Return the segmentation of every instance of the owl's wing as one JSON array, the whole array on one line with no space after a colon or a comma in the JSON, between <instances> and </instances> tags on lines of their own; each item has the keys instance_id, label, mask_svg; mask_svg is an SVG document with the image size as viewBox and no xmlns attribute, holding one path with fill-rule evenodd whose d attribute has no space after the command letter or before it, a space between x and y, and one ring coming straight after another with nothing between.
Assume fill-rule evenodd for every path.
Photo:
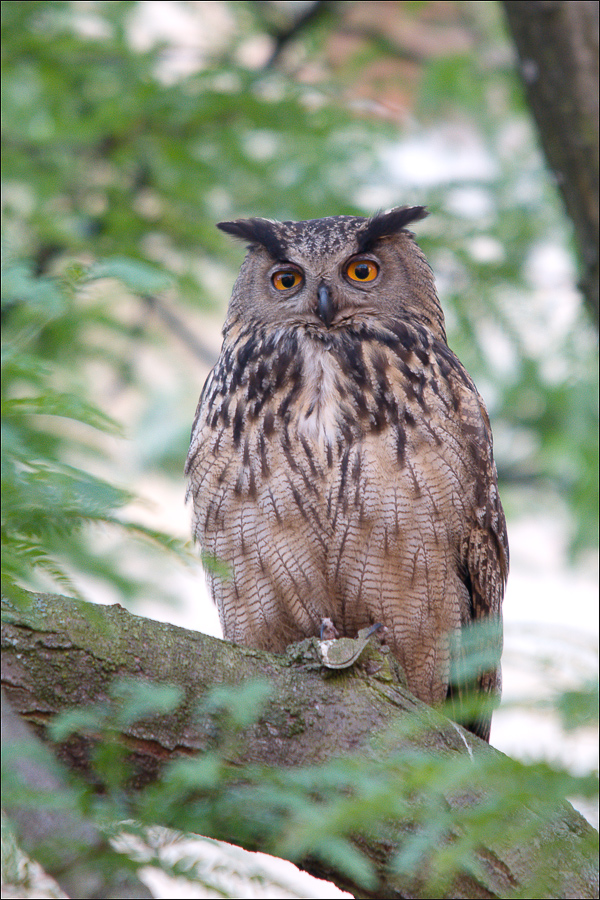
<instances>
[{"instance_id":1,"label":"owl's wing","mask_svg":"<svg viewBox=\"0 0 600 900\"><path fill-rule=\"evenodd\" d=\"M501 610L509 564L509 552L505 518L498 492L497 475L492 452L492 439L487 412L481 398L477 395L483 426L479 444L479 467L475 474L473 517L462 547L462 578L469 594L470 608L470 620L465 623L459 638L460 645L454 654L455 672L449 688L449 696L465 726L485 740L489 740L492 711L498 701L501 688L502 619ZM460 707L470 707L473 702L475 710L473 718L466 717Z\"/></svg>"}]
</instances>

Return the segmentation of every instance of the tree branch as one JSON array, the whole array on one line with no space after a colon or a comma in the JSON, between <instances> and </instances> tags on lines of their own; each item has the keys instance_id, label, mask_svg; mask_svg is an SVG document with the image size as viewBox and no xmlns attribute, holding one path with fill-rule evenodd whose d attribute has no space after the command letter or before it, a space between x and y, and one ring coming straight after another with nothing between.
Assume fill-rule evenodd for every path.
<instances>
[{"instance_id":1,"label":"tree branch","mask_svg":"<svg viewBox=\"0 0 600 900\"><path fill-rule=\"evenodd\" d=\"M42 745L23 720L16 715L2 692L2 752L4 764L4 777L12 783L3 793L3 808L16 831L20 847L41 864L47 874L53 877L68 896L75 898L121 898L152 898L152 894L136 876L127 860L113 851L105 835L92 823L77 813L74 792L48 748ZM109 875L97 865L100 856L112 858L112 871ZM41 800L60 797L60 808L45 808ZM28 803L26 797L32 791L35 795L35 803Z\"/></svg>"},{"instance_id":2,"label":"tree branch","mask_svg":"<svg viewBox=\"0 0 600 900\"><path fill-rule=\"evenodd\" d=\"M599 234L599 183L598 25L599 21L599 6L594 0L504 0L503 5L520 60L520 70L528 101L538 127L542 146L548 163L554 174L568 214L573 223L582 269L580 288L597 324L599 319L598 256Z\"/></svg>"},{"instance_id":3,"label":"tree branch","mask_svg":"<svg viewBox=\"0 0 600 900\"><path fill-rule=\"evenodd\" d=\"M217 354L195 334L181 318L160 299L155 296L147 295L142 298L147 308L156 314L173 334L184 344L201 363L209 367L213 367L217 359Z\"/></svg>"},{"instance_id":4,"label":"tree branch","mask_svg":"<svg viewBox=\"0 0 600 900\"><path fill-rule=\"evenodd\" d=\"M241 691L249 679L266 678L274 689L258 721L243 731L243 739L227 747L227 762L237 774L236 796L243 797L242 784L252 766L274 767L287 772L344 758L346 768L359 759L372 771L401 745L434 760L442 756L474 766L480 761L502 758L494 749L416 700L404 687L393 658L373 647L367 647L368 664L335 671L324 669L315 639L293 646L284 657L237 646L195 632L133 616L119 606L101 607L53 595L39 595L27 612L8 608L3 631L2 680L13 707L41 736L58 712L110 700L111 684L117 676L179 686L184 699L173 713L140 720L122 730L122 738L136 767L128 791L155 781L167 761L211 753L215 746L215 720L208 708L198 714L198 703L216 685L236 685ZM462 871L439 897L506 897L523 886L541 866L548 841L567 840L568 849L556 875L556 858L552 859L553 877L560 879L535 896L595 897L594 869L589 857L590 826L566 803L550 822L533 809L520 810L537 835L529 846L511 846L503 833L494 844L483 836L475 851L479 872ZM326 877L360 897L427 897L423 872L405 874L389 867L406 837L420 827L417 811L414 820L385 821L376 831L370 823L354 842L373 864L377 879L366 888L340 867L307 856L298 860L291 851L286 855L318 877ZM225 840L224 823L236 821L237 833L228 837L250 850L274 851L263 843L265 811L240 802L232 820L229 800L229 816L218 820L209 836ZM91 777L90 759L94 736L80 734L54 749L67 766ZM447 808L457 817L464 806L482 802L476 783L470 797L447 790ZM427 726L401 734L393 728L418 710ZM194 804L190 802L187 815L193 815ZM287 827L283 817L278 829ZM457 840L457 833L443 840Z\"/></svg>"},{"instance_id":5,"label":"tree branch","mask_svg":"<svg viewBox=\"0 0 600 900\"><path fill-rule=\"evenodd\" d=\"M269 58L264 66L265 71L275 66L284 50L309 24L313 23L318 19L331 12L335 6L335 3L328 0L316 0L302 12L292 20L288 27L272 35L275 42L274 48Z\"/></svg>"}]
</instances>

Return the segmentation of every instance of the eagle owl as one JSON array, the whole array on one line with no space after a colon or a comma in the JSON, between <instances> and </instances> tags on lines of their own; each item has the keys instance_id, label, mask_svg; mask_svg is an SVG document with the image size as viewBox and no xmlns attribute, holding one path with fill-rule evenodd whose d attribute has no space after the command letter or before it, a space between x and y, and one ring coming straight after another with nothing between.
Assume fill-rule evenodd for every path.
<instances>
[{"instance_id":1,"label":"eagle owl","mask_svg":"<svg viewBox=\"0 0 600 900\"><path fill-rule=\"evenodd\" d=\"M207 575L227 640L278 652L292 642L317 634L324 619L330 619L340 636L354 637L361 628L377 623L386 626L386 641L404 670L410 690L428 705L461 696L462 686L451 682L451 661L466 627L479 620L499 620L508 566L508 546L486 409L470 377L447 344L443 316L429 265L406 225L427 215L423 207L393 209L370 218L339 216L300 222L275 222L257 218L219 223L219 228L249 244L229 305L220 357L205 383L197 409L186 468L193 505L193 530L205 553L225 564ZM499 693L501 636L494 638L497 661L474 675L475 691ZM489 708L468 724L472 731L489 740Z\"/></svg>"}]
</instances>

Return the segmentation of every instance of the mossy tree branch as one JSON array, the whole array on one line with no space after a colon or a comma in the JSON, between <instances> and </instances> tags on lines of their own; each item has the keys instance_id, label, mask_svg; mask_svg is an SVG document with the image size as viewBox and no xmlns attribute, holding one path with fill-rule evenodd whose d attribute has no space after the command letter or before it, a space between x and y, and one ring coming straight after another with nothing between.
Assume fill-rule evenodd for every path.
<instances>
[{"instance_id":1,"label":"mossy tree branch","mask_svg":"<svg viewBox=\"0 0 600 900\"><path fill-rule=\"evenodd\" d=\"M26 612L7 607L3 629L2 680L13 709L45 740L52 719L65 710L112 702L111 686L117 677L174 685L180 690L181 701L170 713L142 719L121 729L120 737L135 768L126 788L132 798L144 787L156 782L168 761L194 759L213 752L223 735L211 709L198 704L218 685L243 687L251 679L263 679L271 684L271 693L257 720L228 743L221 743L220 752L235 775L237 796L254 771L296 772L342 759L351 767L357 759L373 771L401 747L433 759L462 760L475 771L481 761L501 759L499 752L423 705L408 693L390 655L367 647L367 663L338 671L325 670L317 657L317 641L304 641L282 657L237 646L204 635L132 615L119 606L100 607L53 595L37 595ZM595 897L595 871L588 852L593 829L567 804L561 804L551 819L524 807L519 814L529 821L538 839L525 846L513 846L504 832L493 843L483 837L475 852L477 872L460 871L438 896L457 898L526 896L520 892L544 866L545 848L553 844L562 848L562 859L552 858L552 880L536 896ZM302 858L280 851L308 870L361 897L433 897L426 885L426 873L395 871L390 866L405 838L423 823L416 795L413 822L408 814L352 835L356 846L369 859L375 875L366 886L340 867L309 854ZM235 816L214 815L211 837L230 840L252 850L277 850L263 825L268 815L255 803L254 808L236 807ZM78 734L53 748L65 765L94 780L90 764L96 739L93 734ZM458 794L449 788L445 801L451 817L460 816L463 806L482 803L483 795L475 780L472 792ZM194 830L192 801L183 816L156 822ZM422 727L403 732L394 728L420 710ZM446 840L458 840L460 828ZM215 810L221 800L213 797Z\"/></svg>"}]
</instances>

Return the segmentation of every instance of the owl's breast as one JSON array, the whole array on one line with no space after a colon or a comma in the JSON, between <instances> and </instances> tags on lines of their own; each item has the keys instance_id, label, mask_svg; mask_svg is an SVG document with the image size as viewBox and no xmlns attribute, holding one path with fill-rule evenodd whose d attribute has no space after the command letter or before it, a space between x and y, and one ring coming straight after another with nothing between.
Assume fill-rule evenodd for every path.
<instances>
[{"instance_id":1,"label":"owl's breast","mask_svg":"<svg viewBox=\"0 0 600 900\"><path fill-rule=\"evenodd\" d=\"M299 393L293 419L293 427L299 437L314 443L321 448L334 445L339 435L344 415L344 394L341 382L341 373L338 361L327 347L315 341L310 341L304 350Z\"/></svg>"},{"instance_id":2,"label":"owl's breast","mask_svg":"<svg viewBox=\"0 0 600 900\"><path fill-rule=\"evenodd\" d=\"M361 508L361 517L376 522L389 511L390 521L398 514L392 508L397 502L403 506L402 520L413 520L419 507L429 501L453 531L453 523L462 517L467 504L474 502L478 479L473 475L481 469L486 479L490 449L489 432L476 390L454 355L416 332L401 340L382 331L374 334L342 333L328 345L312 340L300 346L301 363L294 412L287 426L292 441L296 438L300 458L310 453L317 464L312 468L320 490L327 498L327 518L343 516L354 505Z\"/></svg>"},{"instance_id":3,"label":"owl's breast","mask_svg":"<svg viewBox=\"0 0 600 900\"><path fill-rule=\"evenodd\" d=\"M317 529L322 535L348 515L358 515L362 522L379 522L383 515L396 522L400 505L406 521L428 497L442 518L454 519L473 491L468 466L487 440L477 421L477 393L453 371L451 362L437 361L433 348L415 337L411 344L383 330L375 334L341 333L326 342L292 335L272 339L247 330L235 344L224 348L220 362L209 379L201 400L188 460L198 533L220 533L236 510L252 511L287 528Z\"/></svg>"}]
</instances>

